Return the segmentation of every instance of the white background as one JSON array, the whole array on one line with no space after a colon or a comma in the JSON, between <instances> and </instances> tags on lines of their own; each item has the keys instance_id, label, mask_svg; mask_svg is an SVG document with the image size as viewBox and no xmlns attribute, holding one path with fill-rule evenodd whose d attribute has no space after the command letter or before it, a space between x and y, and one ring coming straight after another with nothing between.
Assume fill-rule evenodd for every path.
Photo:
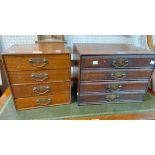
<instances>
[{"instance_id":1,"label":"white background","mask_svg":"<svg viewBox=\"0 0 155 155\"><path fill-rule=\"evenodd\" d=\"M154 9L154 0L106 0L56 0L57 1L49 0L5 0L0 2L0 35L34 35L43 34L86 35L133 35L142 35L155 34ZM116 154L120 155L143 154L154 155L155 123L154 121L99 121L94 121L0 121L0 154L4 155L8 154L23 155L27 155L31 154L36 155L79 155L83 154L92 155L92 154L99 155L103 155Z\"/></svg>"},{"instance_id":2,"label":"white background","mask_svg":"<svg viewBox=\"0 0 155 155\"><path fill-rule=\"evenodd\" d=\"M129 44L133 44L137 46L143 47L147 47L147 36L145 35L133 35L129 36L123 35L65 35L65 41L66 41L68 46L73 47L73 43L113 43L117 44L122 43ZM1 35L0 38L0 44L1 48L0 51L4 51L5 50L14 44L34 44L37 39L37 35Z\"/></svg>"}]
</instances>

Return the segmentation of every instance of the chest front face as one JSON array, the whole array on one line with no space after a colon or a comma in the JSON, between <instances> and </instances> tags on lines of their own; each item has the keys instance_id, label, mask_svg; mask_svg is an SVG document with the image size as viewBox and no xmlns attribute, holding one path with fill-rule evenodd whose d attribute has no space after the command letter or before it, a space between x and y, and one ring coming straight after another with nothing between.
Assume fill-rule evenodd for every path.
<instances>
[{"instance_id":1,"label":"chest front face","mask_svg":"<svg viewBox=\"0 0 155 155\"><path fill-rule=\"evenodd\" d=\"M70 66L70 53L66 51L65 52L61 51L54 51L52 52L48 51L48 53L41 51L37 51L36 49L31 51L25 52L27 51L22 52L22 48L20 45L21 52L14 50L14 54L3 54L3 59L11 88L15 103L17 110L29 109L34 108L46 106L60 105L65 104L69 104L70 102L71 87Z\"/></svg>"},{"instance_id":2,"label":"chest front face","mask_svg":"<svg viewBox=\"0 0 155 155\"><path fill-rule=\"evenodd\" d=\"M101 46L99 45L94 48L92 44L87 46L82 44L83 45L78 44L76 48L80 56L79 72L78 83L78 101L79 105L92 104L116 103L129 102L138 102L143 101L148 87L148 83L151 77L154 68L155 60L155 54L150 52L135 48L137 49L135 50L132 46L131 50L128 46L128 49L124 48L124 47L120 50L121 47L115 46L110 47L110 45L105 45L106 47L102 44ZM103 51L101 50L103 46ZM88 50L88 52L85 51Z\"/></svg>"}]
</instances>

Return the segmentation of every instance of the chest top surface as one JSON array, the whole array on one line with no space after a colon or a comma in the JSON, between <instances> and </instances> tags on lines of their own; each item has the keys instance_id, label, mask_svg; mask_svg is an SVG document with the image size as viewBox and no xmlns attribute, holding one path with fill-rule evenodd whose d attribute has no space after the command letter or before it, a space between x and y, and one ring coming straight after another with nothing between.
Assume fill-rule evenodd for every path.
<instances>
[{"instance_id":1,"label":"chest top surface","mask_svg":"<svg viewBox=\"0 0 155 155\"><path fill-rule=\"evenodd\" d=\"M25 54L69 54L69 53L68 49L63 46L55 45L48 43L50 44L17 44L12 46L8 49L6 51L2 52L2 55L10 55Z\"/></svg>"},{"instance_id":2,"label":"chest top surface","mask_svg":"<svg viewBox=\"0 0 155 155\"><path fill-rule=\"evenodd\" d=\"M124 54L122 55L127 54L155 54L155 52L153 52L150 50L146 48L141 48L133 45L123 44L104 44L88 43L82 43L78 44L75 44L75 47L77 51L80 55L105 55L120 54Z\"/></svg>"}]
</instances>

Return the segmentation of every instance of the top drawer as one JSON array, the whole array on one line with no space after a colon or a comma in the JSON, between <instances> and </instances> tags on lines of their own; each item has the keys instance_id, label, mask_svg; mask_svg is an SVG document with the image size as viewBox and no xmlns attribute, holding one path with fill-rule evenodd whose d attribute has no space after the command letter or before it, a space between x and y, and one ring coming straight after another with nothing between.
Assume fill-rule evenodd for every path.
<instances>
[{"instance_id":1,"label":"top drawer","mask_svg":"<svg viewBox=\"0 0 155 155\"><path fill-rule=\"evenodd\" d=\"M125 68L142 67L142 68L146 67L150 67L150 68L154 67L155 55L119 55L105 56L101 55L103 56L82 56L81 63L81 67L84 68Z\"/></svg>"},{"instance_id":2,"label":"top drawer","mask_svg":"<svg viewBox=\"0 0 155 155\"><path fill-rule=\"evenodd\" d=\"M10 71L30 70L50 69L59 69L70 68L70 56L69 54L65 54L63 55L13 55L15 56L10 55L4 56L4 60L6 65L7 70Z\"/></svg>"}]
</instances>

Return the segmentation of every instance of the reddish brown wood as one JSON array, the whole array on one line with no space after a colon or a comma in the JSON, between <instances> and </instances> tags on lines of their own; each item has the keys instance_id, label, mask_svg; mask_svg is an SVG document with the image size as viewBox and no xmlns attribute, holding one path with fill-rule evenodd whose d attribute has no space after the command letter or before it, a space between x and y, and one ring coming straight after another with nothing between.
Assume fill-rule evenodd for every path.
<instances>
[{"instance_id":1,"label":"reddish brown wood","mask_svg":"<svg viewBox=\"0 0 155 155\"><path fill-rule=\"evenodd\" d=\"M119 61L117 60L124 59L122 60L127 61L127 64L122 68L134 67L132 68L141 67L139 68L144 67L142 68L147 67L153 67L154 65L155 64L150 64L151 61L155 61L155 60L152 55L151 55L147 57L144 54L139 56L135 55L128 56L126 55L122 55L121 57L117 55L111 56L101 56L103 55L97 56L83 56L81 62L81 67L84 68L118 68L113 65L114 60L115 61ZM93 65L93 61L98 61L98 64Z\"/></svg>"},{"instance_id":2,"label":"reddish brown wood","mask_svg":"<svg viewBox=\"0 0 155 155\"><path fill-rule=\"evenodd\" d=\"M77 89L78 99L79 106L81 103L88 104L92 102L97 104L108 103L105 101L106 89L107 82L116 83L124 82L123 87L117 91L118 95L123 99L119 100L118 98L118 102L138 101L142 101L145 94L141 94L147 90L148 84L148 80L149 82L154 66L155 54L148 49L144 48L140 48L133 45L119 44L90 44L85 43L81 44L74 44L74 52L76 56L78 63L78 79L77 83L78 87ZM132 94L122 96L122 92L128 92ZM115 76L116 73L121 73L117 79L118 74ZM111 91L111 93L116 93L116 91ZM141 82L144 84L135 83L137 82ZM124 64L122 65L115 65L117 64ZM128 82L129 81L132 83L128 84ZM101 94L102 91L102 96ZM88 96L83 96L86 95Z\"/></svg>"},{"instance_id":3,"label":"reddish brown wood","mask_svg":"<svg viewBox=\"0 0 155 155\"><path fill-rule=\"evenodd\" d=\"M40 107L47 106L52 106L56 105L69 104L70 96L70 94L68 93L62 93L60 94L60 93L58 94L45 96L33 97L25 98L21 98L15 99L16 103L16 108L19 110L28 109ZM43 102L40 104L39 105L36 101L38 100L36 99L50 99L51 101L50 103L44 102Z\"/></svg>"},{"instance_id":4,"label":"reddish brown wood","mask_svg":"<svg viewBox=\"0 0 155 155\"><path fill-rule=\"evenodd\" d=\"M152 54L153 56L154 54L155 53L150 50L145 48L138 47L134 45L130 44L107 44L97 43L99 44L95 43L76 43L74 46L74 51L77 50L79 54L79 55L83 56L102 55L132 55L130 54L134 55L137 54L135 55L140 55L144 54L148 55Z\"/></svg>"},{"instance_id":5,"label":"reddish brown wood","mask_svg":"<svg viewBox=\"0 0 155 155\"><path fill-rule=\"evenodd\" d=\"M118 92L120 93L116 93L112 92L114 93L102 93L98 94L100 93L94 94L82 94L81 92L80 97L80 105L87 104L95 104L114 103L129 102L136 102L143 101L144 95L144 91L143 93L141 92L132 92L128 93L122 92L123 93ZM118 98L111 101L109 101L105 98L109 95L118 95Z\"/></svg>"},{"instance_id":6,"label":"reddish brown wood","mask_svg":"<svg viewBox=\"0 0 155 155\"><path fill-rule=\"evenodd\" d=\"M131 70L121 69L117 70L113 69L106 70L102 69L102 70L97 69L95 70L81 70L81 81L95 81L112 80L117 80L117 78L114 78L114 77L110 75L115 72L122 72L126 74L122 79L119 80L135 80L139 79L140 80L145 80L143 79L147 80L149 79L152 73L152 69L129 69Z\"/></svg>"},{"instance_id":7,"label":"reddish brown wood","mask_svg":"<svg viewBox=\"0 0 155 155\"><path fill-rule=\"evenodd\" d=\"M80 83L80 92L82 93L86 93L101 92L109 92L113 91L113 90L109 88L111 86L112 89L112 86L116 85L118 86L122 86L114 91L130 91L135 90L135 91L144 90L147 88L147 83L149 82L145 81L120 81L118 82L91 82L83 83L85 82Z\"/></svg>"},{"instance_id":8,"label":"reddish brown wood","mask_svg":"<svg viewBox=\"0 0 155 155\"><path fill-rule=\"evenodd\" d=\"M38 83L38 82L32 79L32 74L48 74L48 78L44 80L43 81L43 82L47 82L62 81L70 81L70 70L68 69L61 69L57 70L48 70L34 71L30 71L14 72L8 72L9 77L10 81L12 84L29 83ZM41 80L44 78L34 78L37 80Z\"/></svg>"},{"instance_id":9,"label":"reddish brown wood","mask_svg":"<svg viewBox=\"0 0 155 155\"><path fill-rule=\"evenodd\" d=\"M70 81L68 82L59 82L47 83L31 84L26 84L12 85L12 87L13 93L15 98L23 98L27 97L40 96L56 94L66 92L70 92ZM50 87L48 89L38 90L33 90L37 87L42 87L42 86L46 87Z\"/></svg>"}]
</instances>

